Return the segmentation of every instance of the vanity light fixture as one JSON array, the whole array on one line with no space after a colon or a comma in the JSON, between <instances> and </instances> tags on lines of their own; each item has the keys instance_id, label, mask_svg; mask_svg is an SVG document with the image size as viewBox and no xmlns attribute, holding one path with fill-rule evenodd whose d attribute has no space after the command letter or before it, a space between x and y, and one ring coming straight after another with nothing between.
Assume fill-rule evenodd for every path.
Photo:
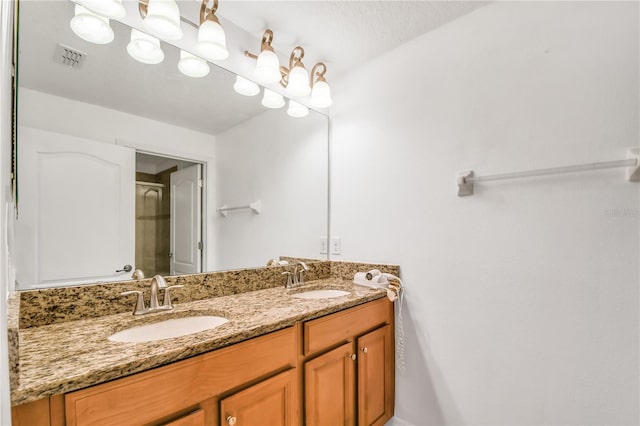
<instances>
[{"instance_id":1,"label":"vanity light fixture","mask_svg":"<svg viewBox=\"0 0 640 426\"><path fill-rule=\"evenodd\" d=\"M178 64L179 70L184 74L190 77L197 78L203 77L209 74L210 68L206 61L188 52L181 50L180 53L180 60Z\"/></svg>"},{"instance_id":2,"label":"vanity light fixture","mask_svg":"<svg viewBox=\"0 0 640 426\"><path fill-rule=\"evenodd\" d=\"M236 80L233 87L236 92L244 96L254 96L260 93L260 87L255 83L247 79L246 79L239 75L236 75Z\"/></svg>"},{"instance_id":3,"label":"vanity light fixture","mask_svg":"<svg viewBox=\"0 0 640 426\"><path fill-rule=\"evenodd\" d=\"M126 16L126 12L121 0L74 0L79 4L83 6L97 14L110 19L121 19Z\"/></svg>"},{"instance_id":4,"label":"vanity light fixture","mask_svg":"<svg viewBox=\"0 0 640 426\"><path fill-rule=\"evenodd\" d=\"M131 33L130 41L127 47L127 51L132 58L144 64L156 64L161 63L164 59L164 54L161 48L160 41L156 38L140 31L132 28Z\"/></svg>"},{"instance_id":5,"label":"vanity light fixture","mask_svg":"<svg viewBox=\"0 0 640 426\"><path fill-rule=\"evenodd\" d=\"M312 89L311 94L310 103L313 107L320 108L328 108L332 103L330 88L324 77L327 70L326 65L321 62L314 65L311 74L311 80L310 80Z\"/></svg>"},{"instance_id":6,"label":"vanity light fixture","mask_svg":"<svg viewBox=\"0 0 640 426\"><path fill-rule=\"evenodd\" d=\"M283 96L269 89L265 88L263 98L261 103L264 107L272 109L277 109L282 107L286 104Z\"/></svg>"},{"instance_id":7,"label":"vanity light fixture","mask_svg":"<svg viewBox=\"0 0 640 426\"><path fill-rule=\"evenodd\" d=\"M284 75L283 82L289 95L295 97L301 97L306 96L312 91L309 82L309 74L303 64L302 59L304 56L304 49L300 46L296 46L293 50L290 56L289 69L283 68L282 70Z\"/></svg>"},{"instance_id":8,"label":"vanity light fixture","mask_svg":"<svg viewBox=\"0 0 640 426\"><path fill-rule=\"evenodd\" d=\"M288 115L292 117L299 118L307 116L309 113L309 109L305 106L292 100L289 100L289 106L287 112Z\"/></svg>"},{"instance_id":9,"label":"vanity light fixture","mask_svg":"<svg viewBox=\"0 0 640 426\"><path fill-rule=\"evenodd\" d=\"M261 51L259 55L253 54L246 50L244 55L257 60L256 67L253 75L257 82L261 84L271 84L279 82L282 78L280 69L279 60L271 44L273 40L273 33L269 28L264 32L261 44Z\"/></svg>"},{"instance_id":10,"label":"vanity light fixture","mask_svg":"<svg viewBox=\"0 0 640 426\"><path fill-rule=\"evenodd\" d=\"M85 41L96 44L107 44L114 40L114 33L109 24L109 19L93 12L79 4L75 4L75 16L70 20L70 26L74 33Z\"/></svg>"},{"instance_id":11,"label":"vanity light fixture","mask_svg":"<svg viewBox=\"0 0 640 426\"><path fill-rule=\"evenodd\" d=\"M154 35L165 40L178 40L182 38L183 34L180 24L180 12L175 0L139 0L139 9L140 13L143 18L143 24L145 28Z\"/></svg>"},{"instance_id":12,"label":"vanity light fixture","mask_svg":"<svg viewBox=\"0 0 640 426\"><path fill-rule=\"evenodd\" d=\"M198 32L198 37L197 48L199 53L209 60L224 60L230 55L226 47L226 37L218 19L215 14L218 6L218 0L213 0L213 6L210 8L207 7L209 0L202 0L200 12L200 26Z\"/></svg>"}]
</instances>

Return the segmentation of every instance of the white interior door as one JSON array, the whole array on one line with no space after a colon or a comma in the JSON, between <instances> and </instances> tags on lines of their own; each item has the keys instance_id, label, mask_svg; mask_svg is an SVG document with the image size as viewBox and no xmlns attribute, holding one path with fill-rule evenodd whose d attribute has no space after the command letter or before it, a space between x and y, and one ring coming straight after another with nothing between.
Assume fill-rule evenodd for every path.
<instances>
[{"instance_id":1,"label":"white interior door","mask_svg":"<svg viewBox=\"0 0 640 426\"><path fill-rule=\"evenodd\" d=\"M19 215L16 221L16 276L21 288L51 286L72 283L105 281L130 278L130 273L124 272L116 273L126 265L135 265L135 151L129 148L26 127L20 127L19 177Z\"/></svg>"},{"instance_id":2,"label":"white interior door","mask_svg":"<svg viewBox=\"0 0 640 426\"><path fill-rule=\"evenodd\" d=\"M203 242L202 241L202 167L200 163L172 173L170 179L170 223L170 275L189 274L201 272Z\"/></svg>"}]
</instances>

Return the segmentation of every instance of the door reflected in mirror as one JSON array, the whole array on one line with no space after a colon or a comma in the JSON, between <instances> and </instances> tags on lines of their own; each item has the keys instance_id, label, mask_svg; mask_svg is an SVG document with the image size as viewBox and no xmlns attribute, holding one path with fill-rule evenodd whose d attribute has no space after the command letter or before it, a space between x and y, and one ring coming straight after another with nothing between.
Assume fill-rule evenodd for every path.
<instances>
[{"instance_id":1,"label":"door reflected in mirror","mask_svg":"<svg viewBox=\"0 0 640 426\"><path fill-rule=\"evenodd\" d=\"M241 96L233 90L236 75L212 65L209 75L194 80L178 71L180 49L161 41L164 60L154 66L136 61L126 52L132 30L122 23L111 21L115 39L108 45L91 44L74 35L68 24L74 13L73 2L21 1L19 9L18 102L18 216L15 222L15 263L18 288L27 289L130 279L133 270L139 269L148 277L157 273L174 275L260 266L279 256L326 259L320 251L320 239L327 236L328 210L328 117L313 110L306 118L287 117L285 109L268 109L261 105L261 96ZM71 67L58 55L64 48L83 53L81 63ZM260 209L234 209L223 215L217 210L221 207L245 206L259 202Z\"/></svg>"}]
</instances>

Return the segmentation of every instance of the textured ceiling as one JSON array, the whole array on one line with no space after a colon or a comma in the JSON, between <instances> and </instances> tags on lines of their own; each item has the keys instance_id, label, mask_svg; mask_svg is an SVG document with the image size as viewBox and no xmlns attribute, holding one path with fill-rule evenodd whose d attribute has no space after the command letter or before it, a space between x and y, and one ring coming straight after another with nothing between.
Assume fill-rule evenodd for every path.
<instances>
[{"instance_id":1,"label":"textured ceiling","mask_svg":"<svg viewBox=\"0 0 640 426\"><path fill-rule=\"evenodd\" d=\"M305 65L310 66L319 61L325 62L329 68L328 77L334 78L381 54L413 38L439 27L488 3L487 1L252 1L220 0L218 14L260 39L265 28L274 30L274 48L288 57L293 47L299 44L305 48ZM257 52L259 44L252 48Z\"/></svg>"},{"instance_id":2,"label":"textured ceiling","mask_svg":"<svg viewBox=\"0 0 640 426\"><path fill-rule=\"evenodd\" d=\"M217 134L264 111L259 97L247 98L237 94L231 89L235 77L227 71L212 65L210 75L201 79L188 78L177 71L178 49L163 42L166 58L162 64L150 66L138 63L125 54L130 30L119 21L111 24L116 34L114 42L103 47L82 41L70 31L69 21L73 14L73 3L65 0L30 1L22 0L20 10L20 46L18 72L20 86L115 109L212 134ZM287 58L292 48L299 44L306 48L305 63L308 67L321 60L327 64L329 81L367 61L417 36L441 26L487 3L467 1L251 1L220 0L218 13L223 20L250 34L240 42L229 36L227 41L229 50L240 53L246 48L257 53L263 30L270 27L274 32L274 48ZM82 69L72 70L54 61L54 49L59 42L88 54ZM196 21L199 0L179 0L180 7L187 20ZM137 0L125 0L133 11ZM252 37L256 40L253 46L243 45Z\"/></svg>"}]
</instances>

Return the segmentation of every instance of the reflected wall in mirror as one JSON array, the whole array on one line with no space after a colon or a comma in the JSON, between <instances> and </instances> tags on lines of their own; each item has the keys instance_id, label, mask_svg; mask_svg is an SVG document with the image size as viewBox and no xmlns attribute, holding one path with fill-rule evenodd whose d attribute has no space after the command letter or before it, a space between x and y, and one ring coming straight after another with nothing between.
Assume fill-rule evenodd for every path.
<instances>
[{"instance_id":1,"label":"reflected wall in mirror","mask_svg":"<svg viewBox=\"0 0 640 426\"><path fill-rule=\"evenodd\" d=\"M68 24L75 11L72 1L21 1L19 5L18 106L18 215L14 225L16 281L19 289L130 279L133 270L140 268L147 277L156 273L180 274L250 267L265 266L269 259L285 256L326 259L320 252L320 239L328 233L328 118L316 111L303 118L290 118L284 109L272 110L262 107L260 96L244 97L232 91L236 75L210 64L211 72L203 78L190 78L178 71L179 49L161 41L165 57L161 64L145 65L129 57L126 49L132 29L113 20L114 41L106 45L91 44L75 36ZM230 210L225 217L218 210L221 206L236 207L259 202L260 209ZM70 50L83 54L78 64L70 66L62 59Z\"/></svg>"}]
</instances>

